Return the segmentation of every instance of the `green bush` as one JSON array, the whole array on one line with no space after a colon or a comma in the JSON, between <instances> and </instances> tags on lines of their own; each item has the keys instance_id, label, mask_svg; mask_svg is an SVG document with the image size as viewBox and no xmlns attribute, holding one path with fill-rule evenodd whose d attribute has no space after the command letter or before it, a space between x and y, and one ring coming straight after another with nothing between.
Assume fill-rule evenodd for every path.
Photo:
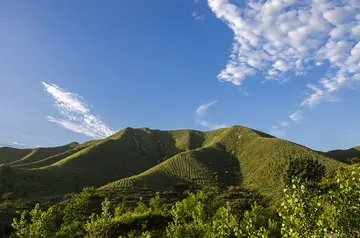
<instances>
[{"instance_id":1,"label":"green bush","mask_svg":"<svg viewBox=\"0 0 360 238\"><path fill-rule=\"evenodd\" d=\"M108 199L105 199L102 203L102 212L100 216L93 213L90 218L90 220L85 223L84 228L86 232L88 237L93 238L95 238L106 237L106 236L113 224L113 217L109 212L111 204L110 203Z\"/></svg>"},{"instance_id":2,"label":"green bush","mask_svg":"<svg viewBox=\"0 0 360 238\"><path fill-rule=\"evenodd\" d=\"M90 215L92 210L91 206L95 206L93 205L91 200L95 194L95 188L92 187L88 188L84 188L83 191L77 194L73 195L70 201L66 206L64 210L63 219L63 223L62 223L60 232L58 234L59 236L68 237L82 237L84 234L83 224L87 221Z\"/></svg>"},{"instance_id":3,"label":"green bush","mask_svg":"<svg viewBox=\"0 0 360 238\"><path fill-rule=\"evenodd\" d=\"M20 238L51 238L55 237L56 230L54 220L53 208L49 208L46 212L41 210L39 204L37 204L34 209L29 212L24 210L21 214L20 219L14 218L12 226L15 230L16 236ZM30 217L30 223L27 219L28 214Z\"/></svg>"},{"instance_id":4,"label":"green bush","mask_svg":"<svg viewBox=\"0 0 360 238\"><path fill-rule=\"evenodd\" d=\"M317 160L310 158L298 158L291 160L288 168L285 174L284 175L284 180L287 185L291 185L294 178L296 178L300 180L300 182L307 186L313 187L315 185L319 183L325 174L326 170L326 168L322 163Z\"/></svg>"}]
</instances>

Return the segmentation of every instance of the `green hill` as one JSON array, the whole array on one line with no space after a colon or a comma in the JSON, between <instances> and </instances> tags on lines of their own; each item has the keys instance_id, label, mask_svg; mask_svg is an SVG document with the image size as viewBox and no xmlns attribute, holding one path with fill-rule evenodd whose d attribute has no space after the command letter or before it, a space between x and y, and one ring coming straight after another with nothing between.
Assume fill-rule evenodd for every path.
<instances>
[{"instance_id":1,"label":"green hill","mask_svg":"<svg viewBox=\"0 0 360 238\"><path fill-rule=\"evenodd\" d=\"M53 164L59 161L76 153L77 152L97 143L99 142L97 141L90 141L85 143L76 145L73 149L68 150L62 153L57 154L43 159L32 162L17 164L11 164L12 167L22 168L26 169L37 168L45 167Z\"/></svg>"},{"instance_id":2,"label":"green hill","mask_svg":"<svg viewBox=\"0 0 360 238\"><path fill-rule=\"evenodd\" d=\"M235 126L230 128L220 129L202 134L203 138L203 143L201 147L197 149L181 153L153 168L139 175L123 179L100 188L101 191L109 191L133 186L140 187L155 187L158 189L165 189L174 188L175 184L186 182L199 185L214 184L231 184L235 185L240 184L245 188L257 190L263 195L271 197L276 197L282 192L283 184L282 177L289 165L291 159L304 157L309 157L318 160L326 166L328 173L334 169L345 165L339 162L307 148L293 143L273 137L264 133L239 126ZM230 164L229 158L233 158Z\"/></svg>"},{"instance_id":3,"label":"green hill","mask_svg":"<svg viewBox=\"0 0 360 238\"><path fill-rule=\"evenodd\" d=\"M3 164L10 163L19 160L28 154L31 153L32 149L19 149L7 147L0 147L0 165Z\"/></svg>"},{"instance_id":4,"label":"green hill","mask_svg":"<svg viewBox=\"0 0 360 238\"><path fill-rule=\"evenodd\" d=\"M344 150L334 150L326 152L325 155L329 157L340 161L349 164L351 164L355 162L355 163L360 161L360 146L359 146ZM357 160L355 159L356 157L357 159Z\"/></svg>"},{"instance_id":5,"label":"green hill","mask_svg":"<svg viewBox=\"0 0 360 238\"><path fill-rule=\"evenodd\" d=\"M282 191L283 185L282 177L290 163L291 159L306 157L315 158L325 165L328 171L345 165L320 153L297 144L276 138L264 133L241 126L235 126L207 132L203 132L191 130L183 130L163 131L144 128L137 129L127 128L103 140L93 141L79 145L73 143L62 147L34 149L24 156L20 155L16 157L14 152L11 158L0 158L5 161L12 161L0 169L1 176L0 193L13 193L15 197L60 196L67 193L76 192L87 186L101 187L100 191L116 190L128 187L147 188L158 190L173 190L180 184L203 186L241 185L245 188L259 191L263 195L274 198Z\"/></svg>"},{"instance_id":6,"label":"green hill","mask_svg":"<svg viewBox=\"0 0 360 238\"><path fill-rule=\"evenodd\" d=\"M63 146L55 147L44 148L40 147L35 149L33 149L26 154L24 153L23 157L16 157L18 158L12 160L12 162L4 163L5 164L9 166L12 166L24 164L38 161L57 154L70 150L78 145L78 143L74 142L71 143ZM4 155L4 158L6 158L6 155Z\"/></svg>"}]
</instances>

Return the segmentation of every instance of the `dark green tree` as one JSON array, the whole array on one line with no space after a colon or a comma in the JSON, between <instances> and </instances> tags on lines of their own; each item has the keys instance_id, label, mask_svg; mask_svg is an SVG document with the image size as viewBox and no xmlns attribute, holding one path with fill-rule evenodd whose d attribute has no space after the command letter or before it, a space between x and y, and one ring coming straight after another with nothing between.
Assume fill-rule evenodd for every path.
<instances>
[{"instance_id":1,"label":"dark green tree","mask_svg":"<svg viewBox=\"0 0 360 238\"><path fill-rule=\"evenodd\" d=\"M315 159L311 158L298 158L291 160L288 168L284 176L284 180L287 186L291 184L293 179L295 178L299 179L301 183L307 186L311 187L319 183L325 174L326 170L325 166L319 161Z\"/></svg>"}]
</instances>

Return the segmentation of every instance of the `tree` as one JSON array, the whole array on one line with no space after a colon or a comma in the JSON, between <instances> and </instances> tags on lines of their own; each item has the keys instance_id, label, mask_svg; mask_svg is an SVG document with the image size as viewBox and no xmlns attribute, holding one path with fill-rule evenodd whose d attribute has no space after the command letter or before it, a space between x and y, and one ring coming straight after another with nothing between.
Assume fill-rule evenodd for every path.
<instances>
[{"instance_id":1,"label":"tree","mask_svg":"<svg viewBox=\"0 0 360 238\"><path fill-rule=\"evenodd\" d=\"M291 185L292 184L292 180L295 178L299 179L302 184L306 186L312 187L320 182L324 175L325 175L326 169L324 165L320 162L317 160L310 158L297 158L292 160L291 160L288 168L285 174L284 175L284 180L287 185Z\"/></svg>"},{"instance_id":2,"label":"tree","mask_svg":"<svg viewBox=\"0 0 360 238\"><path fill-rule=\"evenodd\" d=\"M91 187L89 188L84 188L83 191L77 194L73 195L70 202L66 206L64 210L63 223L61 226L61 230L60 232L62 236L69 237L79 237L83 236L84 231L83 229L83 225L88 219L91 212L91 200L94 195L96 190Z\"/></svg>"},{"instance_id":3,"label":"tree","mask_svg":"<svg viewBox=\"0 0 360 238\"><path fill-rule=\"evenodd\" d=\"M110 201L106 198L102 203L102 212L100 216L94 213L90 216L90 220L85 223L84 228L90 238L96 238L105 237L108 232L109 232L111 227L112 227L113 221L113 217L110 212L109 210L111 205Z\"/></svg>"}]
</instances>

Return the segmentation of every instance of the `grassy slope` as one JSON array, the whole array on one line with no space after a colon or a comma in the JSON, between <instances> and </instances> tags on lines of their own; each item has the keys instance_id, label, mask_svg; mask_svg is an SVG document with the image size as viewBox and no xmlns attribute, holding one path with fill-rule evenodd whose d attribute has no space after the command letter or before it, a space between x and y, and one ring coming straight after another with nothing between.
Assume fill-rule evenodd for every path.
<instances>
[{"instance_id":1,"label":"grassy slope","mask_svg":"<svg viewBox=\"0 0 360 238\"><path fill-rule=\"evenodd\" d=\"M0 165L3 164L10 163L20 159L30 153L31 153L32 149L19 149L7 147L0 147Z\"/></svg>"},{"instance_id":2,"label":"grassy slope","mask_svg":"<svg viewBox=\"0 0 360 238\"><path fill-rule=\"evenodd\" d=\"M39 161L48 157L50 157L64 152L72 149L79 145L78 144L74 142L63 146L56 147L42 148L42 147L34 149L29 153L23 157L19 159L9 163L6 163L7 166L14 166Z\"/></svg>"},{"instance_id":3,"label":"grassy slope","mask_svg":"<svg viewBox=\"0 0 360 238\"><path fill-rule=\"evenodd\" d=\"M226 151L218 148L201 148L180 153L160 164L139 175L129 177L109 184L101 188L100 190L116 190L117 188L132 187L136 186L138 188L151 188L157 190L162 190L173 189L176 184L190 183L202 186L205 185L218 185L222 183L237 185L240 180L238 173L239 169L238 164L238 160Z\"/></svg>"},{"instance_id":4,"label":"grassy slope","mask_svg":"<svg viewBox=\"0 0 360 238\"><path fill-rule=\"evenodd\" d=\"M76 153L86 148L99 142L94 140L95 141L90 141L76 146L72 149L66 151L62 153L51 156L37 161L26 163L11 166L13 167L27 169L41 168L44 167L51 165Z\"/></svg>"},{"instance_id":5,"label":"grassy slope","mask_svg":"<svg viewBox=\"0 0 360 238\"><path fill-rule=\"evenodd\" d=\"M263 194L272 197L276 197L282 189L282 182L281 178L291 158L308 156L321 160L329 170L341 166L341 163L324 156L305 147L264 134L244 127L235 126L230 128L220 129L206 133L188 130L165 131L127 128L104 140L89 143L81 149L77 148L56 156L34 160L26 165L22 162L24 169L13 167L0 170L2 174L0 186L0 193L14 192L24 196L50 196L77 191L86 186L102 186L117 180L117 182L105 186L112 189L129 186L150 187L157 189L170 189L180 182L187 182L199 185L219 183L236 184L241 182L244 187L252 189L257 189Z\"/></svg>"},{"instance_id":6,"label":"grassy slope","mask_svg":"<svg viewBox=\"0 0 360 238\"><path fill-rule=\"evenodd\" d=\"M325 153L327 156L343 162L346 163L350 164L350 160L353 158L357 158L356 157L360 159L360 146L359 146L344 150L335 150L329 151Z\"/></svg>"},{"instance_id":7,"label":"grassy slope","mask_svg":"<svg viewBox=\"0 0 360 238\"><path fill-rule=\"evenodd\" d=\"M207 174L216 174L221 181L231 184L237 184L234 180L229 183L223 175L236 176L244 187L260 191L263 195L271 197L277 197L281 192L283 187L282 176L288 166L291 159L298 157L311 157L319 160L326 165L328 172L344 164L335 161L305 147L283 140L272 137L269 135L246 128L238 126L212 131L203 134L204 140L201 148L197 150L182 153L159 165L137 176L133 176L104 186L99 190L105 190L131 186L148 187L154 187L158 189L170 188L180 181L185 181L199 183L195 180L199 180L201 184L220 182ZM238 165L234 166L234 162L229 163L227 158L233 158L237 158ZM216 161L216 165L210 166L206 160L211 160ZM187 171L194 170L193 174ZM237 171L232 170L237 167Z\"/></svg>"},{"instance_id":8,"label":"grassy slope","mask_svg":"<svg viewBox=\"0 0 360 238\"><path fill-rule=\"evenodd\" d=\"M39 167L34 168L33 164L22 165L25 167L31 167L31 169L21 169L14 166L2 178L4 183L0 185L0 193L4 193L12 191L29 196L37 195L37 191L42 187L41 193L51 195L61 193L77 191L85 186L100 186L116 180L138 174L147 170L178 153L197 146L197 142L201 144L197 135L199 132L186 130L168 131L150 131L148 128L138 129L127 128L104 140L91 144L87 147L76 152L70 151L69 156L63 158L64 154L57 155L38 162ZM55 162L43 167L44 163L48 164L51 162ZM48 191L46 187L52 187Z\"/></svg>"}]
</instances>

